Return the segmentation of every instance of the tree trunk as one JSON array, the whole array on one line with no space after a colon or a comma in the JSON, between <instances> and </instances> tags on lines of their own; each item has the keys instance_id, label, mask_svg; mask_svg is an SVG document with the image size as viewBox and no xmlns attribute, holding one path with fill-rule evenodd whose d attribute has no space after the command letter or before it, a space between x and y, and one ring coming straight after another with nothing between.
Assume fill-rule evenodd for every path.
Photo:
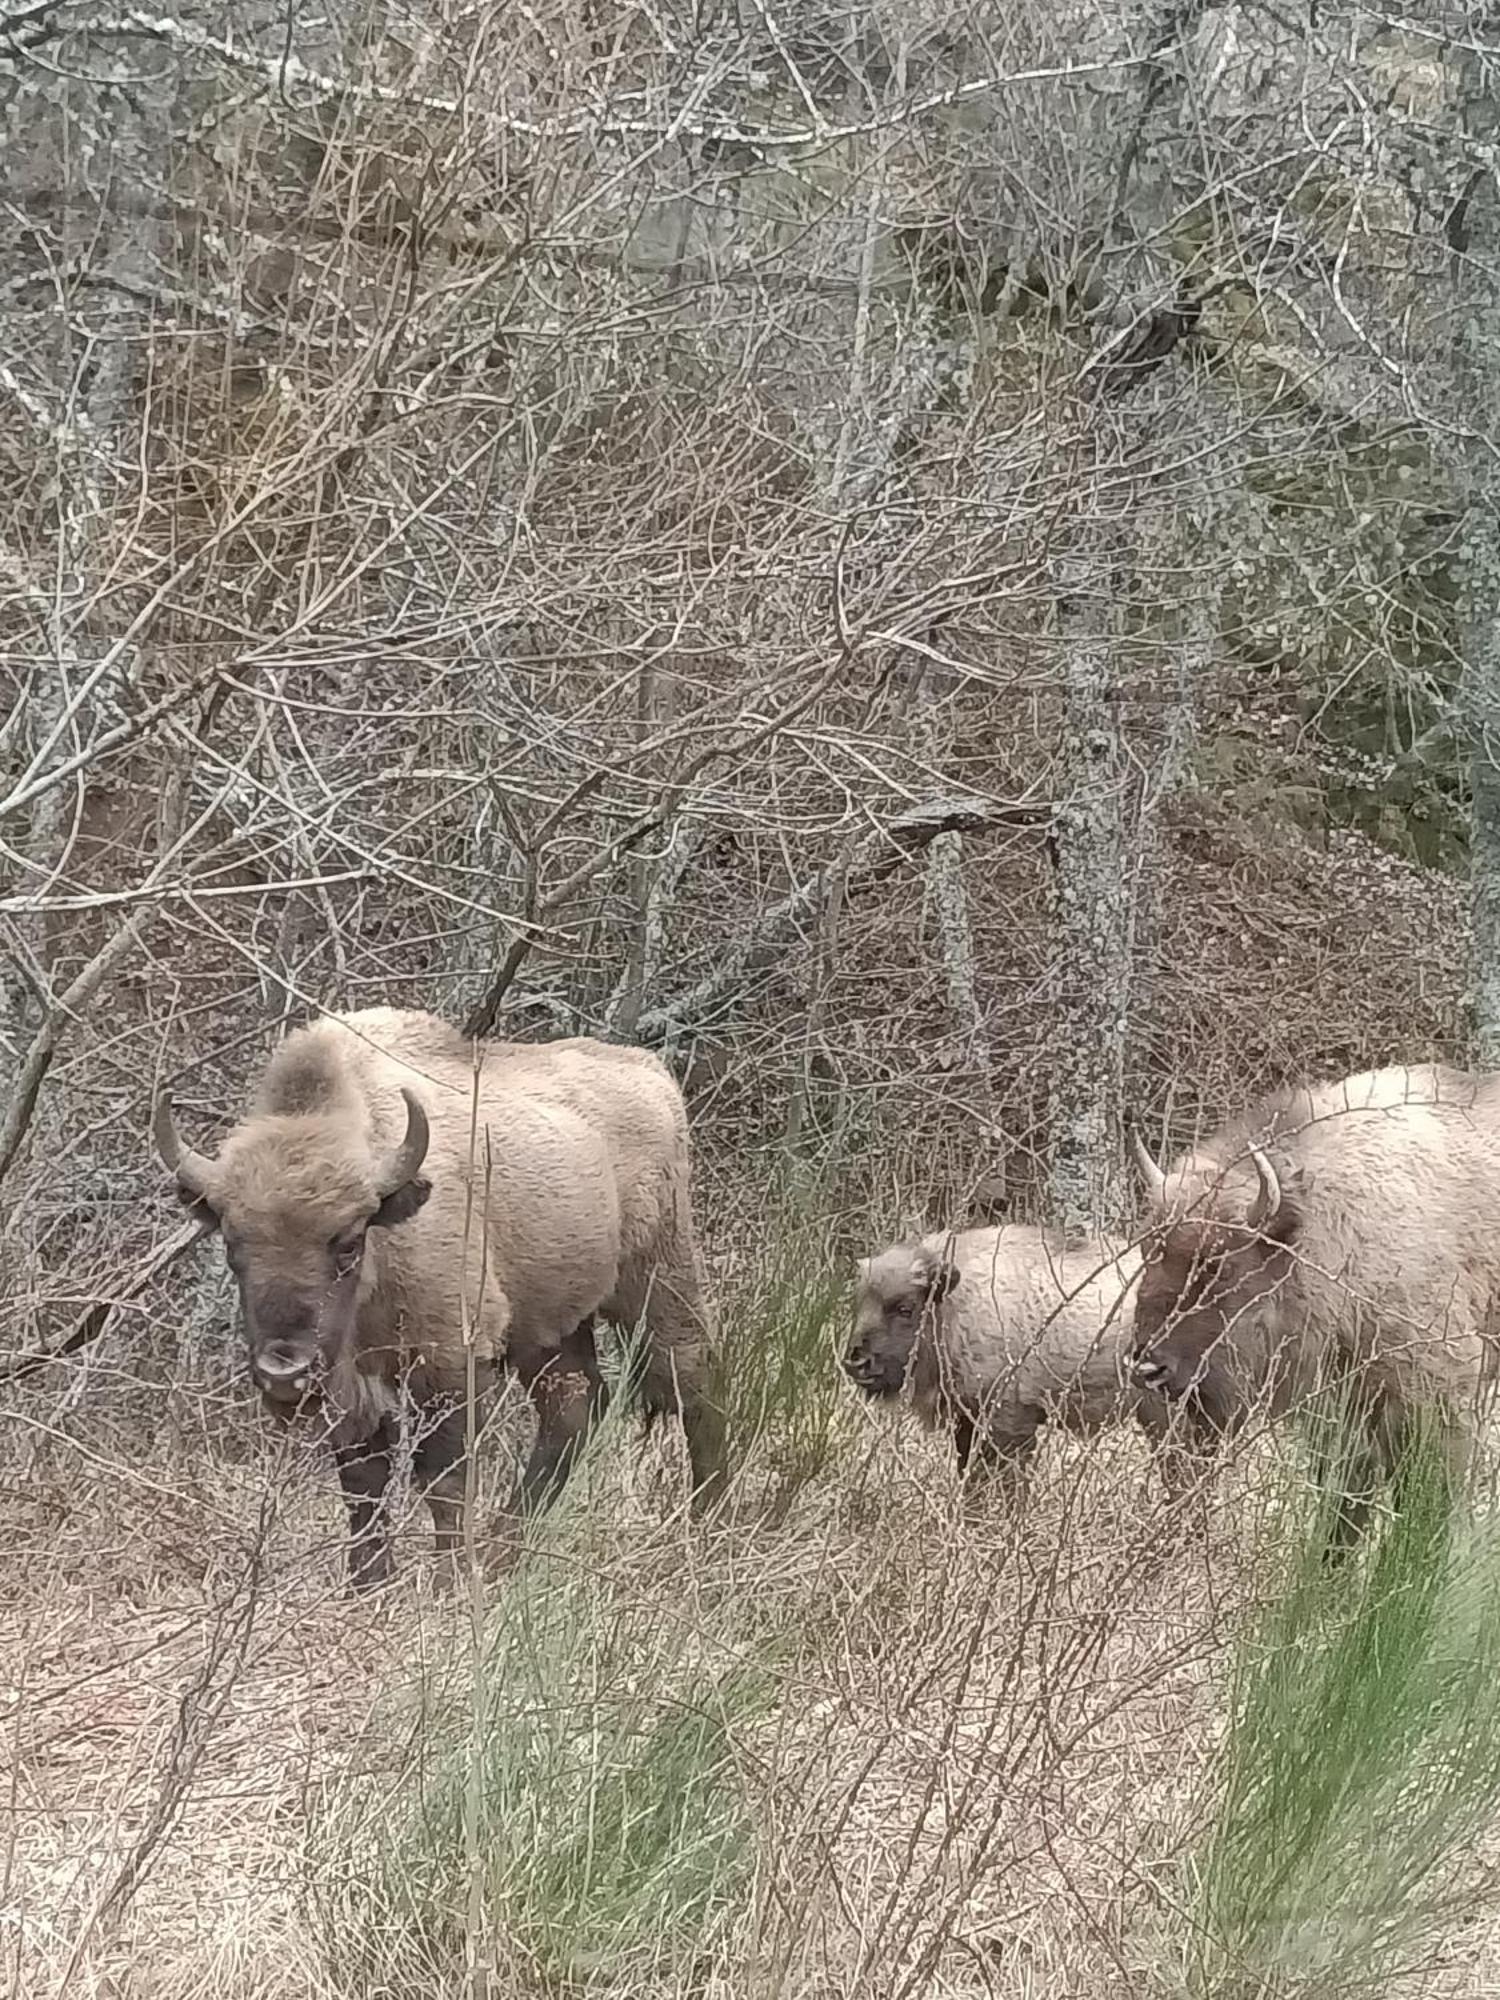
<instances>
[{"instance_id":1,"label":"tree trunk","mask_svg":"<svg viewBox=\"0 0 1500 2000\"><path fill-rule=\"evenodd\" d=\"M1129 1010L1130 898L1122 804L1122 750L1112 682L1107 612L1108 570L1072 555L1055 565L1063 693L1062 802L1056 818L1056 897L1060 956L1058 1042L1054 1064L1052 1206L1065 1226L1099 1226L1113 1222L1121 1210L1121 1114Z\"/></svg>"},{"instance_id":2,"label":"tree trunk","mask_svg":"<svg viewBox=\"0 0 1500 2000\"><path fill-rule=\"evenodd\" d=\"M1157 1018L1156 991L1165 905L1167 856L1161 812L1183 784L1196 737L1198 693L1212 670L1219 627L1219 572L1195 568L1194 553L1210 547L1226 515L1217 482L1206 478L1185 489L1180 505L1163 501L1143 512L1139 573L1148 580L1141 593L1158 628L1162 663L1160 678L1151 691L1159 716L1155 764L1143 782L1129 837L1130 892L1126 949L1130 980L1125 1075L1128 1102L1149 1090L1169 1025Z\"/></svg>"},{"instance_id":3,"label":"tree trunk","mask_svg":"<svg viewBox=\"0 0 1500 2000\"><path fill-rule=\"evenodd\" d=\"M1500 454L1500 196L1492 151L1450 218L1449 239L1455 266L1456 319L1453 358L1455 401L1464 441L1455 470L1463 504L1462 553L1465 587L1461 612L1462 673L1461 698L1469 739L1471 916L1470 1025L1473 1059L1486 1068L1500 1067ZM1490 149L1497 126L1493 64L1475 54L1467 69L1464 122L1471 144Z\"/></svg>"}]
</instances>

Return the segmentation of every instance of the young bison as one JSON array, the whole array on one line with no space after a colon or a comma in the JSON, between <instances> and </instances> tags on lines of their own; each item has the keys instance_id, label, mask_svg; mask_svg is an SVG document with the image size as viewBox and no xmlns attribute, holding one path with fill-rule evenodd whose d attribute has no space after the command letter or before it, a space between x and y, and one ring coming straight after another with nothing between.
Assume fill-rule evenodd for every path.
<instances>
[{"instance_id":1,"label":"young bison","mask_svg":"<svg viewBox=\"0 0 1500 2000\"><path fill-rule=\"evenodd\" d=\"M1139 1272L1139 1256L1121 1242L1064 1240L1059 1232L1011 1225L929 1235L916 1243L900 1244L859 1263L853 1336L842 1365L853 1382L871 1398L895 1398L909 1381L917 1413L927 1425L951 1424L961 1473L998 1474L1006 1491L1019 1491L1042 1424L1051 1421L1082 1435L1133 1413L1149 1437L1170 1494L1176 1494L1194 1477L1195 1425L1172 1427L1167 1404L1132 1382L1127 1365L1127 1290Z\"/></svg>"}]
</instances>

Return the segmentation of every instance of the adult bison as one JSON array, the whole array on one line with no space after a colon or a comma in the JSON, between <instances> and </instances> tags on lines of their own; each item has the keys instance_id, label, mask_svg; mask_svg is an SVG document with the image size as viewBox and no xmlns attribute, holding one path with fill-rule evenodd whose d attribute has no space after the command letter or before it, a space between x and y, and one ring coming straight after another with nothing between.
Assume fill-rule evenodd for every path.
<instances>
[{"instance_id":1,"label":"adult bison","mask_svg":"<svg viewBox=\"0 0 1500 2000\"><path fill-rule=\"evenodd\" d=\"M680 1411L699 1505L717 1495L725 1477L721 1424L706 1387L709 1316L690 1212L688 1135L682 1098L664 1066L647 1052L582 1040L474 1045L432 1015L381 1008L324 1018L291 1034L269 1060L248 1113L211 1160L181 1142L166 1095L155 1106L155 1141L186 1202L218 1223L243 1304L252 1375L266 1402L285 1416L310 1407L326 1421L350 1515L350 1582L358 1589L384 1580L391 1565L383 1506L403 1388L417 1417L413 1464L443 1551L457 1549L466 1417L466 1342L486 1392L502 1362L524 1382L538 1415L537 1439L509 1511L543 1506L559 1488L608 1398L593 1346L594 1315L645 1329L644 1394L649 1409Z\"/></svg>"},{"instance_id":2,"label":"adult bison","mask_svg":"<svg viewBox=\"0 0 1500 2000\"><path fill-rule=\"evenodd\" d=\"M1055 1231L1008 1224L932 1236L890 1248L858 1264L853 1333L842 1364L850 1379L871 1398L894 1398L909 1383L915 1408L926 1425L951 1425L961 1473L997 1473L1007 1491L1019 1491L1042 1426L1050 1421L1078 1435L1134 1414L1151 1439L1170 1493L1180 1492L1193 1474L1196 1439L1190 1410L1175 1424L1165 1402L1132 1382L1128 1363L1126 1294L1139 1268L1139 1256L1124 1242L1065 1238Z\"/></svg>"},{"instance_id":3,"label":"adult bison","mask_svg":"<svg viewBox=\"0 0 1500 2000\"><path fill-rule=\"evenodd\" d=\"M1351 1400L1355 1433L1331 1549L1345 1545L1361 1532L1379 1479L1395 1467L1419 1411L1431 1419L1455 1475L1468 1455L1464 1412L1494 1372L1500 1300L1500 1080L1430 1065L1368 1072L1333 1083L1276 1093L1162 1171L1137 1137L1135 1145L1152 1204L1131 1333L1136 1379L1154 1393L1189 1403L1218 1432L1235 1430L1255 1405L1279 1416L1313 1390L1333 1387Z\"/></svg>"}]
</instances>

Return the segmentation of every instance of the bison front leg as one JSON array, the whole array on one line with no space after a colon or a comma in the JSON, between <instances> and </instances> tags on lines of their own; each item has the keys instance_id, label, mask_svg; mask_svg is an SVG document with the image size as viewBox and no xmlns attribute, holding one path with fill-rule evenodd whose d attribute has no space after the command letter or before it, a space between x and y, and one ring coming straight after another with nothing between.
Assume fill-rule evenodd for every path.
<instances>
[{"instance_id":1,"label":"bison front leg","mask_svg":"<svg viewBox=\"0 0 1500 2000\"><path fill-rule=\"evenodd\" d=\"M960 1410L954 1418L954 1439L965 1511L971 1514L991 1508L997 1501L1006 1512L1019 1507L1026 1497L1041 1421L1009 1417L1003 1422L987 1421Z\"/></svg>"},{"instance_id":2,"label":"bison front leg","mask_svg":"<svg viewBox=\"0 0 1500 2000\"><path fill-rule=\"evenodd\" d=\"M355 1592L367 1592L388 1582L393 1572L385 1501L391 1473L394 1439L388 1422L384 1422L370 1438L356 1443L335 1445L335 1458L349 1517L348 1584Z\"/></svg>"},{"instance_id":3,"label":"bison front leg","mask_svg":"<svg viewBox=\"0 0 1500 2000\"><path fill-rule=\"evenodd\" d=\"M592 1321L586 1321L551 1354L511 1337L510 1358L536 1410L538 1426L536 1440L517 1489L505 1511L513 1517L542 1511L557 1498L581 1455L589 1434L608 1408L608 1390L598 1366Z\"/></svg>"},{"instance_id":4,"label":"bison front leg","mask_svg":"<svg viewBox=\"0 0 1500 2000\"><path fill-rule=\"evenodd\" d=\"M462 1551L469 1413L463 1400L448 1399L423 1415L422 1428L413 1451L413 1478L432 1515L441 1575L451 1579ZM474 1408L475 1441L489 1411L488 1383Z\"/></svg>"},{"instance_id":5,"label":"bison front leg","mask_svg":"<svg viewBox=\"0 0 1500 2000\"><path fill-rule=\"evenodd\" d=\"M1327 1515L1319 1561L1329 1571L1341 1565L1365 1534L1385 1467L1385 1455L1372 1409L1354 1404L1347 1409L1313 1410L1309 1423L1309 1442L1314 1482L1322 1496Z\"/></svg>"},{"instance_id":6,"label":"bison front leg","mask_svg":"<svg viewBox=\"0 0 1500 2000\"><path fill-rule=\"evenodd\" d=\"M1148 1441L1154 1464L1161 1479L1169 1509L1175 1510L1199 1489L1216 1456L1220 1440L1216 1432L1190 1408L1173 1406L1160 1399L1143 1395L1137 1407L1137 1421Z\"/></svg>"}]
</instances>

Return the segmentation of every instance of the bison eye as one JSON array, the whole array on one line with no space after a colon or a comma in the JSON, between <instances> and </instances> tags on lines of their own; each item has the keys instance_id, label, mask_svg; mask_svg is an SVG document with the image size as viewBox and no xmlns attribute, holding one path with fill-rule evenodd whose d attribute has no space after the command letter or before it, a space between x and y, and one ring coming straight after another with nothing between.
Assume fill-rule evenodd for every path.
<instances>
[{"instance_id":1,"label":"bison eye","mask_svg":"<svg viewBox=\"0 0 1500 2000\"><path fill-rule=\"evenodd\" d=\"M907 1300L896 1302L893 1310L895 1317L901 1320L910 1320L915 1317L916 1309L914 1302Z\"/></svg>"},{"instance_id":2,"label":"bison eye","mask_svg":"<svg viewBox=\"0 0 1500 2000\"><path fill-rule=\"evenodd\" d=\"M329 1248L333 1258L337 1275L347 1275L359 1262L363 1251L365 1236L364 1226L360 1226L340 1232L330 1239Z\"/></svg>"}]
</instances>

